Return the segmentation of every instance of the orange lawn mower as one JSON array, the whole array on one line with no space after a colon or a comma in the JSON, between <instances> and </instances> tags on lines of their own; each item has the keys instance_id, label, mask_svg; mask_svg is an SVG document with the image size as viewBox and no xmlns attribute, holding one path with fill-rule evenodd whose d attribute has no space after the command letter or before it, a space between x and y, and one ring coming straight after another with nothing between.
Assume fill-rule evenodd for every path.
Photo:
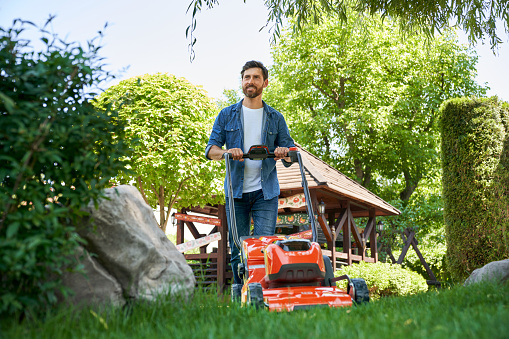
<instances>
[{"instance_id":1,"label":"orange lawn mower","mask_svg":"<svg viewBox=\"0 0 509 339\"><path fill-rule=\"evenodd\" d=\"M238 269L239 275L243 281L240 300L243 305L251 305L257 308L266 308L272 311L290 311L318 307L350 307L352 303L359 304L369 302L369 291L363 278L352 279L345 275L335 278L333 274L332 264L328 256L322 254L321 248L317 241L317 230L307 182L305 176L301 155L296 147L291 147L288 155L293 163L299 164L307 211L312 235L311 240L300 238L299 234L290 235L256 236L238 237L235 219L234 199L229 199L229 215L234 244L230 244L240 249L241 262ZM274 153L270 153L267 146L263 145L252 146L243 157L253 160L262 160L266 158L275 158ZM229 197L233 197L233 190L231 182L230 153L225 153L226 174ZM347 291L338 288L335 283L340 280L348 280Z\"/></svg>"}]
</instances>

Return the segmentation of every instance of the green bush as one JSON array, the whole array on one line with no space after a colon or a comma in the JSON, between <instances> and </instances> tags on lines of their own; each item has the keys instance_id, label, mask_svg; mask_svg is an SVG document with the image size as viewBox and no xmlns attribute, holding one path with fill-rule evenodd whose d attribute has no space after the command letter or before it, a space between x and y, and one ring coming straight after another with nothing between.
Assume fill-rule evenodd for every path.
<instances>
[{"instance_id":1,"label":"green bush","mask_svg":"<svg viewBox=\"0 0 509 339\"><path fill-rule=\"evenodd\" d=\"M75 43L66 43L47 32L41 31L41 40L45 45L42 52L35 52L27 40L22 39L22 33L27 27L28 23L17 20L10 29L0 28L0 254L0 313L30 312L41 306L56 303L55 291L62 290L59 278L62 273L62 267L76 267L70 261L70 256L83 241L76 233L73 224L84 213L79 210L91 200L95 202L102 196L103 188L108 187L110 178L124 169L124 163L120 159L126 156L128 150L123 143L123 126L119 125L114 111L98 112L91 104L93 86L108 75L103 69L97 53L98 48L91 40L86 51Z\"/></svg>"},{"instance_id":2,"label":"green bush","mask_svg":"<svg viewBox=\"0 0 509 339\"><path fill-rule=\"evenodd\" d=\"M354 264L350 266L344 266L342 269L335 272L336 277L346 274L351 278L364 278L370 292L370 297L373 301L386 296L400 296L416 294L422 292L426 292L428 288L426 281L420 274L404 269L399 265L379 262L373 263L360 262L359 264ZM339 288L346 288L347 284L346 280L337 282Z\"/></svg>"},{"instance_id":3,"label":"green bush","mask_svg":"<svg viewBox=\"0 0 509 339\"><path fill-rule=\"evenodd\" d=\"M476 99L462 98L445 101L441 108L443 188L444 208L447 242L447 265L454 280L463 280L476 269L492 261L509 258L509 104L499 101L497 97L486 99Z\"/></svg>"}]
</instances>

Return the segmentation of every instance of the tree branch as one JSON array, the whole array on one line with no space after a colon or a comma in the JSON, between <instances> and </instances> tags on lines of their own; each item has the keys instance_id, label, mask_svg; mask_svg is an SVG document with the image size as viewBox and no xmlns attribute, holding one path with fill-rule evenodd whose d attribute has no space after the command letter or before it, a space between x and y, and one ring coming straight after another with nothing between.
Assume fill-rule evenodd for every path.
<instances>
[{"instance_id":1,"label":"tree branch","mask_svg":"<svg viewBox=\"0 0 509 339\"><path fill-rule=\"evenodd\" d=\"M149 203L146 196L143 186L141 178L141 176L139 176L138 175L137 180L139 187L140 193L141 193L143 198L147 205L149 205Z\"/></svg>"}]
</instances>

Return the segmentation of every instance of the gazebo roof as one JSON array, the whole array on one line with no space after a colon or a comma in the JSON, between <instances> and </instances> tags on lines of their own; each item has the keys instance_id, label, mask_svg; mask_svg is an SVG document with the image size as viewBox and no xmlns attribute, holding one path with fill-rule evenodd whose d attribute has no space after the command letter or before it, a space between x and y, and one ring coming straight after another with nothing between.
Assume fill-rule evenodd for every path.
<instances>
[{"instance_id":1,"label":"gazebo roof","mask_svg":"<svg viewBox=\"0 0 509 339\"><path fill-rule=\"evenodd\" d=\"M376 209L376 216L389 215L397 215L401 213L400 211L382 199L365 188L357 182L349 178L339 171L333 168L301 147L300 145L296 144L301 154L306 177L310 191L317 196L318 201L323 200L326 204L328 210L344 207L343 204L349 201L352 206L352 213L357 217L368 216L369 209ZM302 192L302 181L299 167L296 163L289 167L285 167L279 160L276 165L281 193L280 197L287 197Z\"/></svg>"}]
</instances>

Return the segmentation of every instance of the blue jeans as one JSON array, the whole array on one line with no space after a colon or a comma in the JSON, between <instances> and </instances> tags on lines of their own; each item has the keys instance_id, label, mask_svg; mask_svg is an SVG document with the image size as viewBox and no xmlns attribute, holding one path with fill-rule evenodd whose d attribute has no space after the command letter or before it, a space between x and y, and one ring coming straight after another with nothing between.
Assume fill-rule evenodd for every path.
<instances>
[{"instance_id":1,"label":"blue jeans","mask_svg":"<svg viewBox=\"0 0 509 339\"><path fill-rule=\"evenodd\" d=\"M269 235L273 235L275 231L275 227L277 219L278 203L278 198L277 196L269 200L264 200L262 189L256 191L247 193L243 193L241 199L234 199L235 215L237 231L239 237L250 235L251 217L254 222L254 236ZM240 262L240 251L235 244L231 230L231 225L229 213L229 199L227 196L225 205L229 231L229 240L231 251L231 263L233 274L235 284L241 284L242 281L238 274L238 265Z\"/></svg>"}]
</instances>

